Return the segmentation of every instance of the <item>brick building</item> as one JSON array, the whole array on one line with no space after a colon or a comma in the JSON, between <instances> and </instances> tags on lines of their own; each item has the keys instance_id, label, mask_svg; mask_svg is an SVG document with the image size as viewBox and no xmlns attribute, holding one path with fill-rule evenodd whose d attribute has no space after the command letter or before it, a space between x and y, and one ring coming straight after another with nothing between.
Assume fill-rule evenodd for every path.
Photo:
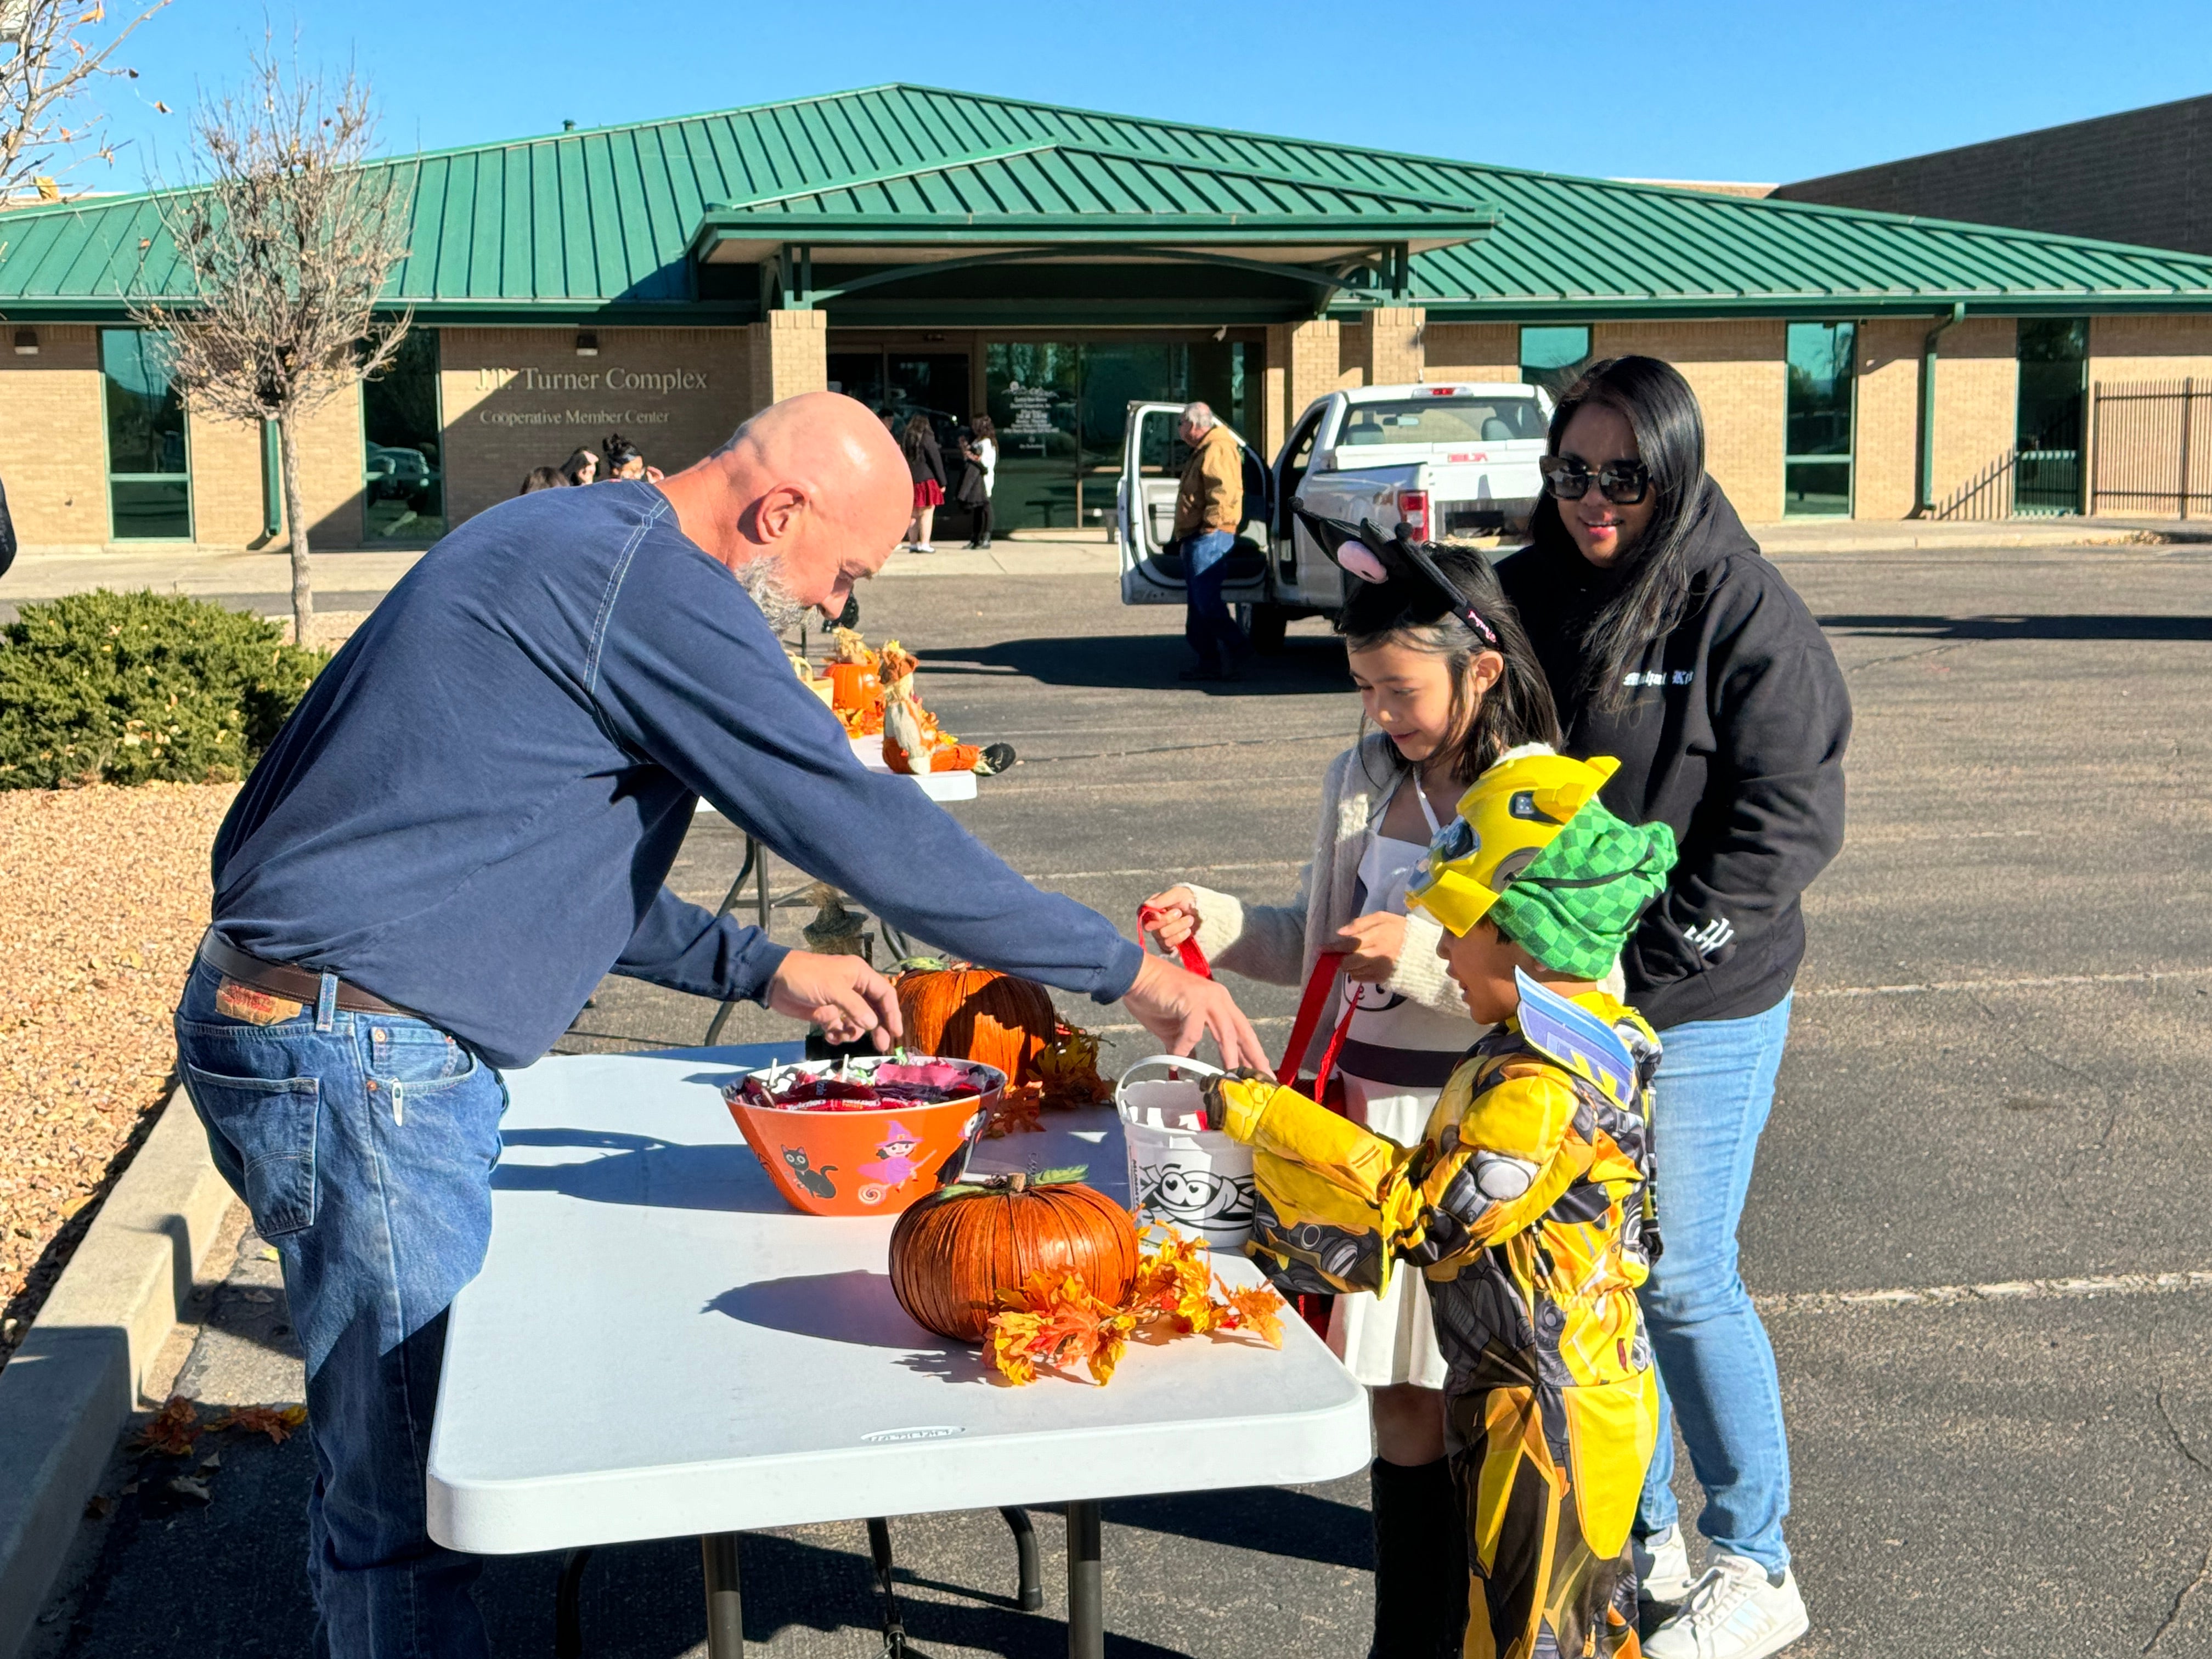
<instances>
[{"instance_id":1,"label":"brick building","mask_svg":"<svg viewBox=\"0 0 2212 1659\"><path fill-rule=\"evenodd\" d=\"M2012 227L2212 256L2212 94L2080 121L1784 185L1771 191L1776 198Z\"/></svg>"},{"instance_id":2,"label":"brick building","mask_svg":"<svg viewBox=\"0 0 2212 1659\"><path fill-rule=\"evenodd\" d=\"M515 491L525 471L621 432L665 469L689 464L769 400L831 385L900 418L920 410L946 427L988 410L1006 438L997 495L1001 527L1099 528L1111 520L1124 406L1133 398L1200 397L1269 453L1312 398L1339 386L1454 378L1560 382L1591 356L1648 351L1680 364L1705 406L1712 472L1752 521L1810 512L1892 519L1942 504L2033 436L2042 510L2077 510L2082 498L2083 390L2093 380L2212 376L2212 258L1621 181L1580 179L900 86L738 111L392 159L410 198L413 235L389 302L414 314L412 343L391 375L321 413L302 436L303 480L319 545L416 545ZM159 215L147 198L112 197L0 215L0 428L10 436L4 477L22 539L46 546L167 541L234 550L282 542L271 448L263 434L185 409L127 309L131 295L179 297Z\"/></svg>"}]
</instances>

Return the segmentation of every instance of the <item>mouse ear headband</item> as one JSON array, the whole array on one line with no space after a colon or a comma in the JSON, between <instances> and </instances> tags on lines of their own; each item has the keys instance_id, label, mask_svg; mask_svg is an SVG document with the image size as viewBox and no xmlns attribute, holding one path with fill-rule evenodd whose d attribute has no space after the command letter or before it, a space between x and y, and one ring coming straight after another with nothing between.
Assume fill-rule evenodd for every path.
<instances>
[{"instance_id":1,"label":"mouse ear headband","mask_svg":"<svg viewBox=\"0 0 2212 1659\"><path fill-rule=\"evenodd\" d=\"M1357 526L1316 514L1293 503L1292 509L1333 562L1348 576L1370 585L1382 585L1393 580L1407 580L1432 586L1454 614L1464 622L1489 648L1499 647L1495 628L1448 578L1435 562L1428 544L1413 540L1408 526L1401 521L1391 534L1383 532L1371 520L1363 520Z\"/></svg>"}]
</instances>

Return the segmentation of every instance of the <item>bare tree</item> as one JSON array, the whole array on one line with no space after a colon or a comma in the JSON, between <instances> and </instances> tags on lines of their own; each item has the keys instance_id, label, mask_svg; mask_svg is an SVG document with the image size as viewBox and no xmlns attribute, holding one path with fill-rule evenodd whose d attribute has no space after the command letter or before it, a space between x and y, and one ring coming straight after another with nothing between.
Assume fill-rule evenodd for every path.
<instances>
[{"instance_id":1,"label":"bare tree","mask_svg":"<svg viewBox=\"0 0 2212 1659\"><path fill-rule=\"evenodd\" d=\"M70 108L106 77L137 77L137 70L110 63L112 56L139 26L169 2L157 0L102 42L95 33L106 20L100 0L0 0L0 206L27 193L49 201L60 196L55 157L88 144L103 118L89 110L74 126L64 118ZM112 161L112 151L102 144L93 153Z\"/></svg>"},{"instance_id":2,"label":"bare tree","mask_svg":"<svg viewBox=\"0 0 2212 1659\"><path fill-rule=\"evenodd\" d=\"M277 429L291 565L295 640L310 643L313 626L309 534L299 482L298 425L319 406L391 366L412 313L379 316L374 306L404 255L410 195L399 170L367 166L376 130L370 88L353 72L334 84L301 72L264 40L241 88L204 97L192 118L192 168L205 182L157 196L164 228L174 247L181 293L132 301L134 319L164 334L173 381L195 408L224 419L270 422Z\"/></svg>"}]
</instances>

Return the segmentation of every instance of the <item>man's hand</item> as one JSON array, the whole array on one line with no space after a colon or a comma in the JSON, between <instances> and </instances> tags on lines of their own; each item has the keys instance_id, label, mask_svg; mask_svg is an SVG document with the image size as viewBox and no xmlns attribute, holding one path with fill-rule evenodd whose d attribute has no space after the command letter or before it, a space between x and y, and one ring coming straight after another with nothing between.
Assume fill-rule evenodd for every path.
<instances>
[{"instance_id":1,"label":"man's hand","mask_svg":"<svg viewBox=\"0 0 2212 1659\"><path fill-rule=\"evenodd\" d=\"M1332 944L1346 953L1342 970L1350 981L1381 984L1389 979L1404 950L1407 918L1393 913L1376 912L1356 918L1337 932Z\"/></svg>"},{"instance_id":2,"label":"man's hand","mask_svg":"<svg viewBox=\"0 0 2212 1659\"><path fill-rule=\"evenodd\" d=\"M776 1013L818 1023L830 1043L847 1045L872 1032L875 1048L886 1052L903 1031L897 997L890 983L860 957L793 951L784 959L769 982L768 1005Z\"/></svg>"},{"instance_id":3,"label":"man's hand","mask_svg":"<svg viewBox=\"0 0 2212 1659\"><path fill-rule=\"evenodd\" d=\"M1194 1054L1201 1037L1212 1036L1225 1070L1249 1066L1273 1071L1253 1027L1221 983L1197 976L1161 957L1147 955L1123 1001L1139 1023L1178 1056Z\"/></svg>"}]
</instances>

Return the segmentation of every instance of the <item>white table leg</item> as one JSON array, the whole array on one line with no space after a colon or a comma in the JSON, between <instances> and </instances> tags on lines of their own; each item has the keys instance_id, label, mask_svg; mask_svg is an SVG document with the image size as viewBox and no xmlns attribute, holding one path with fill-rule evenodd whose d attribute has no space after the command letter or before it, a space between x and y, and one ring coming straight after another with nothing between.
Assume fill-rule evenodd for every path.
<instances>
[{"instance_id":1,"label":"white table leg","mask_svg":"<svg viewBox=\"0 0 2212 1659\"><path fill-rule=\"evenodd\" d=\"M707 1616L707 1650L709 1659L743 1659L744 1644L739 1591L738 1533L703 1535L702 1542Z\"/></svg>"}]
</instances>

